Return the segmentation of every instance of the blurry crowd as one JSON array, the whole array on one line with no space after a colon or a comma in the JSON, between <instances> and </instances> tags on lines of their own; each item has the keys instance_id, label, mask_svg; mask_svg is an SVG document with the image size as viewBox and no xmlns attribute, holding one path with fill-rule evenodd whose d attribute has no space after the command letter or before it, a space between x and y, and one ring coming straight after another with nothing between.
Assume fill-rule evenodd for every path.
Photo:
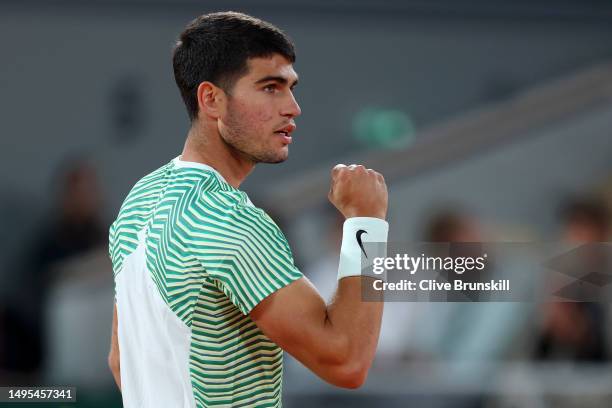
<instances>
[{"instance_id":1,"label":"blurry crowd","mask_svg":"<svg viewBox=\"0 0 612 408\"><path fill-rule=\"evenodd\" d=\"M106 267L106 263L84 262L93 253L106 253L108 223L102 216L104 202L95 168L84 158L68 159L61 167L55 181L56 194L47 214L35 226L7 261L3 284L11 289L4 291L0 303L0 385L32 385L42 383L49 377L54 377L49 372L53 359L51 355L58 349L50 342L56 331L66 329L56 325L54 319L58 304L52 295L64 283L70 284L98 277L104 280L112 279L112 274ZM107 330L108 322L81 321L82 327L98 331L97 325ZM80 333L70 333L72 343L79 343ZM79 356L74 354L73 359L78 360Z\"/></svg>"},{"instance_id":2,"label":"blurry crowd","mask_svg":"<svg viewBox=\"0 0 612 408\"><path fill-rule=\"evenodd\" d=\"M109 338L112 306L112 272L106 249L109 220L103 217L104 199L95 170L84 158L65 163L58 175L57 192L50 212L12 256L4 267L10 270L10 281L0 300L0 384L38 384L48 381L75 380L112 384L105 360ZM570 364L596 364L609 362L610 354L609 323L611 311L607 302L522 302L424 303L398 303L386 305L377 364L411 364L415 362L449 362L461 360L495 362L518 358L534 363L554 361ZM558 216L558 235L552 239L574 244L610 241L611 215L604 200L591 197L576 197L562 204ZM449 207L428 215L420 235L423 242L490 242L495 238L487 235L485 223L475 215L461 209ZM343 219L335 215L324 223L328 231L326 245L328 252L301 269L329 301L336 286L336 271ZM480 400L476 398L465 405L480 406ZM299 245L293 245L294 251L299 251Z\"/></svg>"},{"instance_id":3,"label":"blurry crowd","mask_svg":"<svg viewBox=\"0 0 612 408\"><path fill-rule=\"evenodd\" d=\"M610 393L590 390L598 397L591 398L573 390L574 383L564 384L554 373L573 372L570 382L582 377L588 388L594 384L583 372L598 366L606 372L612 349L610 334L612 311L609 300L612 293L606 292L607 283L603 281L602 297L597 301L554 301L554 297L539 297L525 302L455 301L451 296L440 302L386 302L376 361L372 371L376 373L395 372L404 373L408 385L422 376L431 379L411 388L410 397L392 397L379 402L389 406L402 406L408 400L419 406L451 407L546 406L608 406ZM557 211L555 234L547 239L556 245L577 248L590 243L610 242L610 223L612 215L604 198L589 196L572 196L551 211ZM429 243L491 243L501 238L490 223L458 205L427 213L418 240ZM328 301L333 297L342 221L338 218L329 224L327 254L308 266L304 271ZM505 374L499 374L505 364L510 367L532 367L533 371L523 372L518 388L508 392L511 396L501 396ZM510 268L510 274L520 275L525 286L551 285L545 274L530 276L531 265L527 273ZM590 270L590 275L610 276L610 258L598 265L602 270ZM482 281L496 278L495 269L482 272L476 279ZM540 378L539 367L548 375L552 370L552 384L546 385L548 379ZM351 401L352 406L374 406L356 399ZM579 395L577 401L565 397L555 400L560 391L561 395ZM530 397L516 403L516 396L524 392ZM314 399L316 404L328 404L328 399ZM458 245L459 251L474 247ZM301 407L299 397L291 401ZM454 253L459 256L469 256L474 254ZM551 398L551 387L557 390ZM439 381L441 385L434 385L431 381ZM395 376L382 376L388 380Z\"/></svg>"},{"instance_id":4,"label":"blurry crowd","mask_svg":"<svg viewBox=\"0 0 612 408\"><path fill-rule=\"evenodd\" d=\"M452 302L447 303L388 305L390 325L384 327L379 352L383 357L397 358L398 353L409 359L427 357L442 360L462 360L499 361L513 353L519 336L526 331L531 335L530 345L521 344L524 357L537 361L556 361L602 363L609 360L610 344L607 334L610 310L607 302L554 302L550 301L520 302ZM558 233L549 240L574 246L610 241L611 214L604 200L590 196L569 198L558 210ZM477 216L458 206L438 211L428 216L420 236L420 241L434 243L480 243L495 242L496 238ZM330 300L336 285L335 279L342 222L341 218L336 218L330 225L328 236L328 253L306 268L305 272L326 299ZM385 329L400 332L398 324L390 322L394 317L403 322L410 320L415 333L385 333ZM539 284L535 276L531 285Z\"/></svg>"}]
</instances>

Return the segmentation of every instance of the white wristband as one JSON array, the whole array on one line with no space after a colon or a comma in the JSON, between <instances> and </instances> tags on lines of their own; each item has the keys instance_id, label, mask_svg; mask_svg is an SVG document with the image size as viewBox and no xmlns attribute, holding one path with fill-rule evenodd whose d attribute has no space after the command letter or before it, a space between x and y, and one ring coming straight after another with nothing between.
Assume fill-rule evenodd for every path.
<instances>
[{"instance_id":1,"label":"white wristband","mask_svg":"<svg viewBox=\"0 0 612 408\"><path fill-rule=\"evenodd\" d=\"M350 276L360 276L362 267L362 255L367 264L372 262L373 257L382 257L386 256L386 246L388 234L388 223L384 220L378 218L368 217L353 217L346 220L343 226L343 234L338 271L338 280ZM381 243L380 245L364 247L366 242L372 242Z\"/></svg>"}]
</instances>

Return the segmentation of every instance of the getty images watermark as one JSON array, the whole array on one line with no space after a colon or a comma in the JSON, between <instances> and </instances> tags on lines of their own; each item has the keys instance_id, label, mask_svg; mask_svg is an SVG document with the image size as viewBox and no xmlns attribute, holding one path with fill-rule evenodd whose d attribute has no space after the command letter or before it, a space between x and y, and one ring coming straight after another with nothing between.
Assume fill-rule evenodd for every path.
<instances>
[{"instance_id":1,"label":"getty images watermark","mask_svg":"<svg viewBox=\"0 0 612 408\"><path fill-rule=\"evenodd\" d=\"M449 302L514 301L523 302L572 301L609 301L612 297L612 243L599 243L575 246L557 243L387 243L366 243L361 257L362 275L370 277L362 287L362 298L366 301L426 301Z\"/></svg>"},{"instance_id":2,"label":"getty images watermark","mask_svg":"<svg viewBox=\"0 0 612 408\"><path fill-rule=\"evenodd\" d=\"M485 270L488 256L485 252L482 256L476 257L467 256L463 257L456 257L426 256L422 254L416 257L405 254L397 254L393 257L374 257L372 263L372 273L379 276L391 270L402 271L414 275L418 271L437 271L454 272L459 275L468 272ZM451 282L432 279L422 279L417 282L407 279L402 279L398 282L387 282L381 279L377 279L372 283L374 290L403 290L414 291L418 290L427 291L441 290L448 291L452 290L459 291L469 290L474 291L506 291L510 289L510 279L490 280L486 282L474 282L455 279Z\"/></svg>"}]
</instances>

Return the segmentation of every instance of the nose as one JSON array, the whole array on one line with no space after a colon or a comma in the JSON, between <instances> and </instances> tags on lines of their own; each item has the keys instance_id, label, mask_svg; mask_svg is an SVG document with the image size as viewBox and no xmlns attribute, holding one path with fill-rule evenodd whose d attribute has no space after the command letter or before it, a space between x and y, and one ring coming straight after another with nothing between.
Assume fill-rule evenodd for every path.
<instances>
[{"instance_id":1,"label":"nose","mask_svg":"<svg viewBox=\"0 0 612 408\"><path fill-rule=\"evenodd\" d=\"M293 118L299 116L301 113L301 109L294 96L292 92L289 95L289 99L283 107L283 109L281 113L281 115L286 117Z\"/></svg>"}]
</instances>

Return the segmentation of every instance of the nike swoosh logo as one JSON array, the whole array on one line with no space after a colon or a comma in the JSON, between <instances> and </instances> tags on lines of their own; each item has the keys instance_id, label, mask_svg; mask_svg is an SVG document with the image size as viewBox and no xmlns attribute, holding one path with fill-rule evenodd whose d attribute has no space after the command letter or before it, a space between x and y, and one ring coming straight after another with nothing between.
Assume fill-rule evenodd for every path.
<instances>
[{"instance_id":1,"label":"nike swoosh logo","mask_svg":"<svg viewBox=\"0 0 612 408\"><path fill-rule=\"evenodd\" d=\"M367 255L363 246L362 237L363 233L367 234L367 231L361 229L356 232L356 238L359 245L365 257L367 258Z\"/></svg>"}]
</instances>

